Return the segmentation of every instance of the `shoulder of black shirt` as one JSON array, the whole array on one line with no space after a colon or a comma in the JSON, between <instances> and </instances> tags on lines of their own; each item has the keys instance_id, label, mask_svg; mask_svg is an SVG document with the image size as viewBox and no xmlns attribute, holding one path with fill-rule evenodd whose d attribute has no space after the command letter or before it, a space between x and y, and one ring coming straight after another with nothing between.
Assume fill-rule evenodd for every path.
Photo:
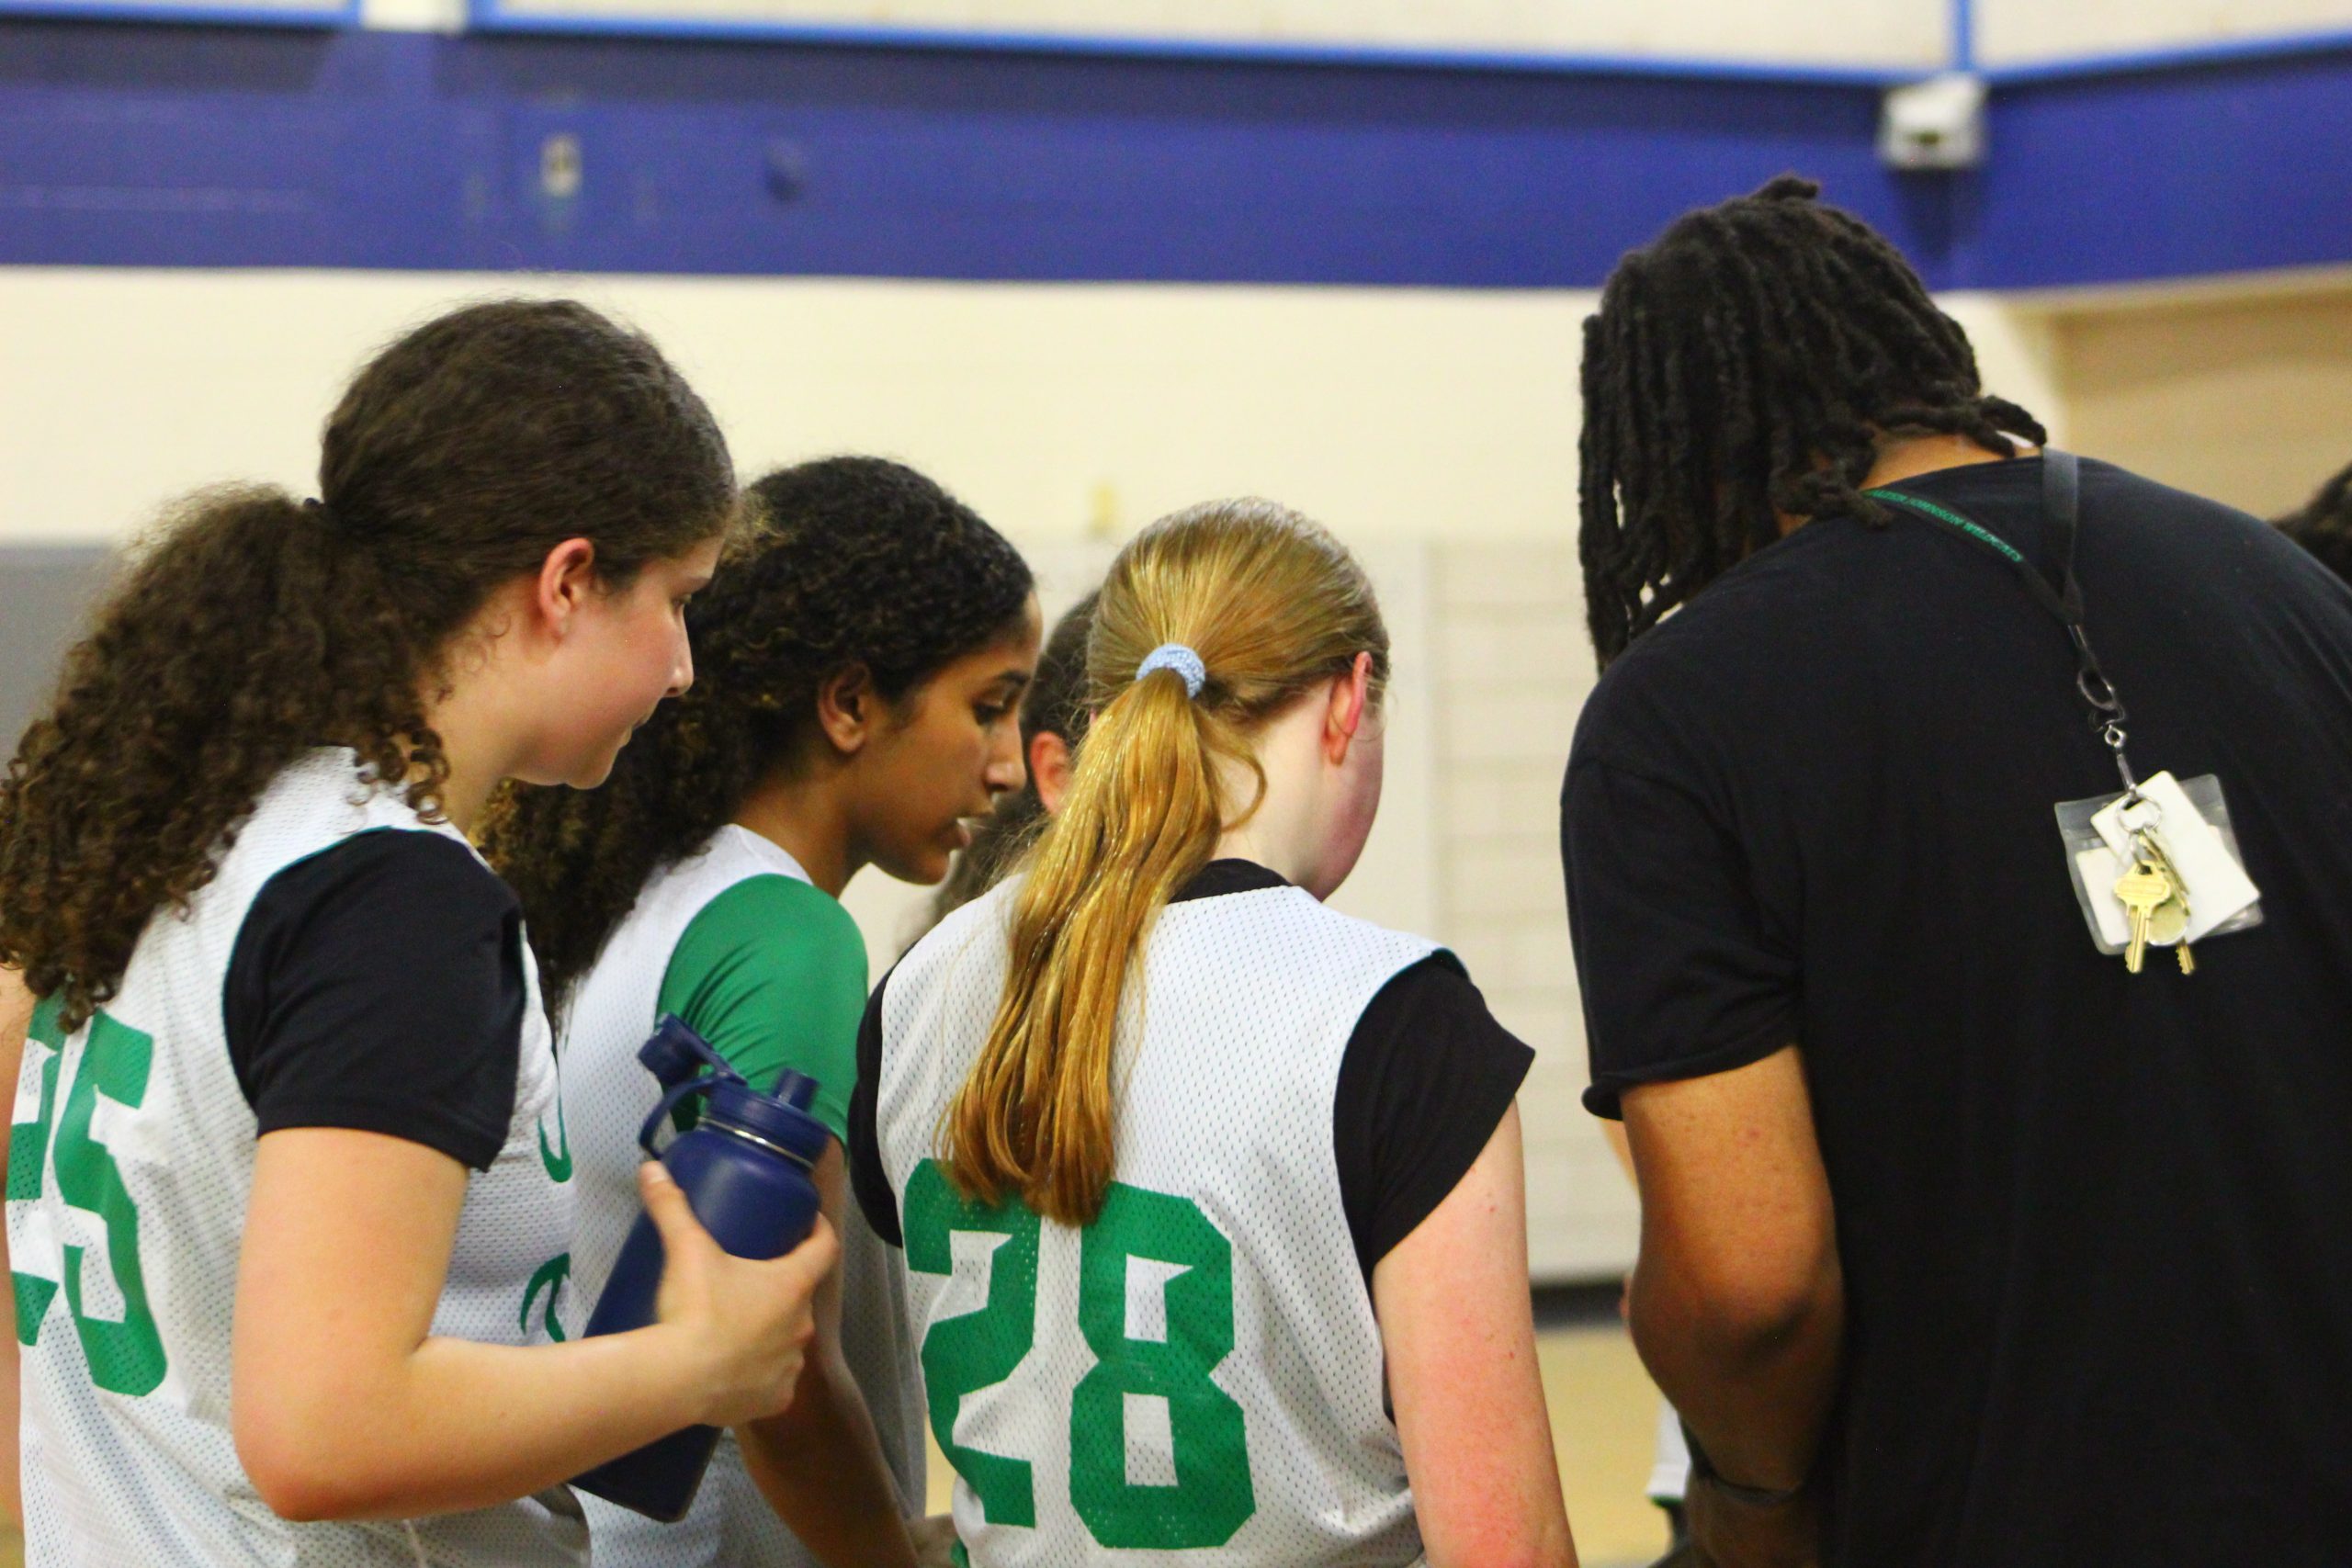
<instances>
[{"instance_id":1,"label":"shoulder of black shirt","mask_svg":"<svg viewBox=\"0 0 2352 1568\"><path fill-rule=\"evenodd\" d=\"M334 1127L386 1134L434 1147L479 1170L494 1161L509 1131L526 998L519 907L512 890L461 841L435 830L385 829L361 833L284 868L265 884L241 925L223 986L222 1010L231 1059L262 1134L295 1127Z\"/></svg>"}]
</instances>

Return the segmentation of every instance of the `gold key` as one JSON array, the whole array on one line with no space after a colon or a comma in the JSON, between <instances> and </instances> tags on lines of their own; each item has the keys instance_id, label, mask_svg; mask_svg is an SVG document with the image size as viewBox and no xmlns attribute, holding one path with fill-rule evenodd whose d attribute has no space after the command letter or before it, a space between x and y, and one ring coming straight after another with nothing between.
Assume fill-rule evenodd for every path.
<instances>
[{"instance_id":1,"label":"gold key","mask_svg":"<svg viewBox=\"0 0 2352 1568\"><path fill-rule=\"evenodd\" d=\"M2188 910L2185 894L2176 890L2175 896L2151 912L2148 927L2148 940L2154 944L2172 947L2182 974L2187 975L2195 973L2195 964L2185 933L2188 921Z\"/></svg>"},{"instance_id":2,"label":"gold key","mask_svg":"<svg viewBox=\"0 0 2352 1568\"><path fill-rule=\"evenodd\" d=\"M2195 964L2185 933L2190 919L2191 906L2185 881L2177 872L2158 836L2151 829L2135 836L2135 844L2139 850L2173 886L2173 897L2150 913L2149 940L2156 944L2173 947L2181 973L2188 975L2195 973Z\"/></svg>"},{"instance_id":3,"label":"gold key","mask_svg":"<svg viewBox=\"0 0 2352 1568\"><path fill-rule=\"evenodd\" d=\"M2113 892L2128 912L2131 934L2125 955L2127 972L2136 975L2141 972L2149 938L2151 919L2154 910L2168 902L2175 895L2174 884L2153 862L2142 857L2114 884Z\"/></svg>"}]
</instances>

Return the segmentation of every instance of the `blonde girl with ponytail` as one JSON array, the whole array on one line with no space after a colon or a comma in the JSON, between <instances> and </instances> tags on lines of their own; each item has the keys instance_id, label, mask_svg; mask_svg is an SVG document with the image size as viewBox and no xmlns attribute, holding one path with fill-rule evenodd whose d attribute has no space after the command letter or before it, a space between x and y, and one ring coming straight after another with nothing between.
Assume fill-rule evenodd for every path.
<instances>
[{"instance_id":1,"label":"blonde girl with ponytail","mask_svg":"<svg viewBox=\"0 0 2352 1568\"><path fill-rule=\"evenodd\" d=\"M957 1473L954 1518L963 1551L978 1568L1095 1561L1233 1564L1574 1564L1532 1348L1516 1094L1532 1055L1494 1021L1456 960L1432 942L1338 914L1322 903L1354 868L1379 804L1389 643L1369 581L1329 532L1271 502L1200 505L1154 524L1121 552L1102 588L1086 658L1091 721L1066 798L1015 877L945 919L878 987L865 1014L852 1120L852 1183L876 1234L904 1247L932 1428Z\"/></svg>"}]
</instances>

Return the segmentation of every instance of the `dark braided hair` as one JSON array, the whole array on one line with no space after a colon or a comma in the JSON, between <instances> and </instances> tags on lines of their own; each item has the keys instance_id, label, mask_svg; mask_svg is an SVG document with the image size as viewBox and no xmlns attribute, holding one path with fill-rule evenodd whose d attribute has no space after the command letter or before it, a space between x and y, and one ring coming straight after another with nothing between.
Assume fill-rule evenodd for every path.
<instances>
[{"instance_id":1,"label":"dark braided hair","mask_svg":"<svg viewBox=\"0 0 2352 1568\"><path fill-rule=\"evenodd\" d=\"M1090 592L1058 619L1044 646L1022 705L1020 726L1024 762L1036 735L1048 732L1060 737L1074 753L1084 735L1088 719L1086 677L1087 642L1100 590ZM957 853L952 870L933 900L930 920L932 924L995 886L1025 851L1046 815L1034 776L1025 776L1023 787L1002 797L975 832L970 845Z\"/></svg>"},{"instance_id":2,"label":"dark braided hair","mask_svg":"<svg viewBox=\"0 0 2352 1568\"><path fill-rule=\"evenodd\" d=\"M158 909L181 908L208 884L269 780L313 747L341 745L426 816L437 816L450 765L426 714L453 680L449 655L473 616L501 586L537 570L551 549L575 536L592 541L599 583L623 590L648 561L683 555L730 525L738 503L731 462L710 412L649 340L571 301L498 300L457 309L406 333L359 373L325 424L316 501L303 502L277 489L245 485L199 494L173 511L97 612L88 636L69 654L56 696L0 777L0 964L20 968L34 994L58 998L62 1025L74 1028L114 996L141 931Z\"/></svg>"},{"instance_id":3,"label":"dark braided hair","mask_svg":"<svg viewBox=\"0 0 2352 1568\"><path fill-rule=\"evenodd\" d=\"M2352 584L2352 467L2347 467L2330 479L2302 509L2276 519L2276 525L2346 581Z\"/></svg>"},{"instance_id":4,"label":"dark braided hair","mask_svg":"<svg viewBox=\"0 0 2352 1568\"><path fill-rule=\"evenodd\" d=\"M1778 513L1809 518L1844 514L1883 527L1884 510L1860 492L1884 433L1958 434L2003 457L2013 453L2007 434L2042 444L2044 428L2018 405L1983 393L1973 348L1896 250L1856 217L1819 202L1815 183L1784 175L1752 195L1684 215L1650 245L1625 255L1606 283L1600 310L1585 322L1579 539L1590 630L1601 664L1750 552L1780 537Z\"/></svg>"},{"instance_id":5,"label":"dark braided hair","mask_svg":"<svg viewBox=\"0 0 2352 1568\"><path fill-rule=\"evenodd\" d=\"M655 871L695 850L735 815L754 787L778 769L798 766L817 730L816 697L827 681L862 667L883 700L899 705L944 666L1018 627L1034 587L1030 569L1006 538L934 482L899 463L844 456L783 469L751 487L757 525L686 609L697 677L687 694L662 705L620 756L607 783L592 792L511 784L493 804L483 829L484 852L519 896L551 1013L560 1008Z\"/></svg>"}]
</instances>

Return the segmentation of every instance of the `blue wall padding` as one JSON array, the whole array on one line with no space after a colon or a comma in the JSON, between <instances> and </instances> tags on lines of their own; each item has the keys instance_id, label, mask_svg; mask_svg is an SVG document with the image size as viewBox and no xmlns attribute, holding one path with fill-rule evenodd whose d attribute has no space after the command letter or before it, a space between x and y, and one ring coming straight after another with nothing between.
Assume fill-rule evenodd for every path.
<instances>
[{"instance_id":1,"label":"blue wall padding","mask_svg":"<svg viewBox=\"0 0 2352 1568\"><path fill-rule=\"evenodd\" d=\"M1997 86L1989 130L1992 155L1974 200L1973 238L1952 257L1954 283L2008 288L2187 276L2352 262L2352 50L2338 49Z\"/></svg>"},{"instance_id":2,"label":"blue wall padding","mask_svg":"<svg viewBox=\"0 0 2352 1568\"><path fill-rule=\"evenodd\" d=\"M1871 157L1876 94L1867 87L604 39L276 30L0 22L0 263L300 265L1523 287L1587 286L1674 214L1799 167L1924 255L1936 250L1939 197L1905 192ZM538 192L539 147L557 131L579 137L585 178L576 199L551 202Z\"/></svg>"},{"instance_id":3,"label":"blue wall padding","mask_svg":"<svg viewBox=\"0 0 2352 1568\"><path fill-rule=\"evenodd\" d=\"M2352 51L2000 86L1994 100L1991 167L1980 175L1892 175L1874 157L1877 92L1860 85L528 35L437 35L0 20L0 264L510 269L1534 288L1589 287L1677 213L1799 169L1897 241L1936 287L2012 287L2177 276L2351 259ZM557 132L578 137L585 176L577 197L550 200L538 188L541 144Z\"/></svg>"}]
</instances>

